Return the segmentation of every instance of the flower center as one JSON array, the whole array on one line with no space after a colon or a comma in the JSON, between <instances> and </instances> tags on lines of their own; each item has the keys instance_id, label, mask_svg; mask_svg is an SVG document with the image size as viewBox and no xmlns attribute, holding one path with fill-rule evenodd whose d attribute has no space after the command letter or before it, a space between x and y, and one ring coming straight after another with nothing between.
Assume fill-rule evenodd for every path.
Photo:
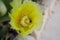
<instances>
[{"instance_id":1,"label":"flower center","mask_svg":"<svg viewBox=\"0 0 60 40\"><path fill-rule=\"evenodd\" d=\"M31 21L28 16L24 16L21 20L20 24L24 27L28 27L30 25Z\"/></svg>"}]
</instances>

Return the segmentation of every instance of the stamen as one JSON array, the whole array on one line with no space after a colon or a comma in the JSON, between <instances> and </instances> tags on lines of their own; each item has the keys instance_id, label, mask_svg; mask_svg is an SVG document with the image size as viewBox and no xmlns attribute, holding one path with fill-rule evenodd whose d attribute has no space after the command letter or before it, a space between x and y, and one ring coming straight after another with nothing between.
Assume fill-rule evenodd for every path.
<instances>
[{"instance_id":1,"label":"stamen","mask_svg":"<svg viewBox=\"0 0 60 40\"><path fill-rule=\"evenodd\" d=\"M20 24L24 27L28 27L30 25L31 21L28 16L24 16L21 20Z\"/></svg>"}]
</instances>

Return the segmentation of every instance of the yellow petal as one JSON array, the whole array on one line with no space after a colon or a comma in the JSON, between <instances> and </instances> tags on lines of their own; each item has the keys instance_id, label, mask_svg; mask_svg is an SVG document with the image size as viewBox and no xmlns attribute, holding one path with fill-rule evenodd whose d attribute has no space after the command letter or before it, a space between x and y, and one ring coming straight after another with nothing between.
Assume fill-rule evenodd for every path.
<instances>
[{"instance_id":1,"label":"yellow petal","mask_svg":"<svg viewBox=\"0 0 60 40\"><path fill-rule=\"evenodd\" d=\"M41 25L43 21L43 16L42 15L43 11L41 7L36 3L31 1L27 1L29 2L25 2L20 6L16 4L14 5L18 6L18 8L14 7L13 8L10 15L10 20L11 18L10 23L11 25L13 29L14 29L23 37L24 37L29 34L31 33L36 29L40 27L41 27ZM16 8L16 9L15 10L15 8Z\"/></svg>"}]
</instances>

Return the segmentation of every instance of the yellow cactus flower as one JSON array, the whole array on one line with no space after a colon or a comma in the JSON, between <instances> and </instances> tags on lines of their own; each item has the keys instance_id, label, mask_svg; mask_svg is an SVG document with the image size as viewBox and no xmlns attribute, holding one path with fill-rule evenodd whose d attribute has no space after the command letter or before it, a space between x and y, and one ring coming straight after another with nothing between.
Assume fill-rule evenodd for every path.
<instances>
[{"instance_id":1,"label":"yellow cactus flower","mask_svg":"<svg viewBox=\"0 0 60 40\"><path fill-rule=\"evenodd\" d=\"M36 3L31 1L26 1L21 4L20 2L19 4L19 0L15 0L11 3L12 7L13 7L11 12L9 16L10 16L10 24L14 30L15 29L22 37L24 37L29 34L31 33L36 29L40 27L41 27L41 23L43 22L43 16L42 15L43 11L40 6ZM20 1L21 1L22 0L20 0ZM15 2L15 3L14 4L14 2Z\"/></svg>"}]
</instances>

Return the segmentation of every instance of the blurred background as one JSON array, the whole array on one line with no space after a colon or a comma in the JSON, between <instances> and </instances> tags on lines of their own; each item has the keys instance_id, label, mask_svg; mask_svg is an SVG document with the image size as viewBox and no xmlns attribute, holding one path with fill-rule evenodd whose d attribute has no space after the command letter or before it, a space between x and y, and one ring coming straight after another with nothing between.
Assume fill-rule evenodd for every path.
<instances>
[{"instance_id":1,"label":"blurred background","mask_svg":"<svg viewBox=\"0 0 60 40\"><path fill-rule=\"evenodd\" d=\"M40 34L40 39L38 40L60 40L60 0L57 0L56 1L53 7L51 13L50 11L51 15L49 17L47 22L42 31ZM0 0L0 40L21 40L21 39L17 32L9 27L11 27L9 24L9 19L10 21L8 14L12 8L9 3L13 0ZM53 1L54 3L55 0L33 0L34 1L40 4L44 10L44 11L49 7L51 6L52 2ZM32 39L28 39L32 37L33 36L30 37L28 36L24 39L26 40L30 40Z\"/></svg>"}]
</instances>

